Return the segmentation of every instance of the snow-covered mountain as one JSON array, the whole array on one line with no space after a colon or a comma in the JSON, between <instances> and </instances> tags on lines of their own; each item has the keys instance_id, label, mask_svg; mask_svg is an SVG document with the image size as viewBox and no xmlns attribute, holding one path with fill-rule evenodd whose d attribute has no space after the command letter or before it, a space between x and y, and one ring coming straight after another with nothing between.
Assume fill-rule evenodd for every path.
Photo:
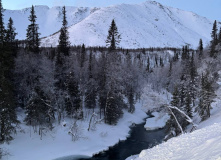
<instances>
[{"instance_id":1,"label":"snow-covered mountain","mask_svg":"<svg viewBox=\"0 0 221 160\"><path fill-rule=\"evenodd\" d=\"M84 43L87 46L105 46L105 42L110 24L113 18L115 20L122 38L120 46L126 48L157 47L180 47L186 44L191 44L193 48L198 46L199 39L202 38L205 44L209 42L213 21L191 12L164 6L159 3L152 1L148 1L141 4L128 5L130 4L124 4L101 8L85 8L67 7L67 14L69 25L70 40L72 45L80 45ZM37 22L40 28L41 36L49 36L42 40L42 46L57 46L59 34L57 31L61 28L61 21L62 17L61 12L62 7L57 7L49 8L45 6L36 6L35 10L38 18ZM17 30L19 39L24 39L25 37L27 25L29 24L28 19L30 12L30 8L14 11L8 10L5 11L5 21L11 16L14 20Z\"/></svg>"},{"instance_id":2,"label":"snow-covered mountain","mask_svg":"<svg viewBox=\"0 0 221 160\"><path fill-rule=\"evenodd\" d=\"M47 6L35 6L35 10L37 18L37 24L39 24L39 32L42 34L39 36L43 37L48 36L56 32L61 28L62 22L62 7L54 7L50 8ZM26 32L27 26L31 23L28 19L30 12L31 8L24 8L26 9L18 10L5 10L4 15L4 20L5 24L7 24L10 17L13 19L16 30L18 34L16 38L21 39L25 39L26 37ZM68 24L70 26L75 24L81 21L87 17L92 13L97 10L99 9L97 8L87 8L79 7L81 8L67 6L69 7L66 7Z\"/></svg>"}]
</instances>

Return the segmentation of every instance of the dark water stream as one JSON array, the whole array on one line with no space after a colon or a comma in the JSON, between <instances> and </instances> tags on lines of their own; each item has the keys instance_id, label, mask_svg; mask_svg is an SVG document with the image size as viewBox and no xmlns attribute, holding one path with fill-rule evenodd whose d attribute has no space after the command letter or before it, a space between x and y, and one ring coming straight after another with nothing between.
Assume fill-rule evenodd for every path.
<instances>
[{"instance_id":1,"label":"dark water stream","mask_svg":"<svg viewBox=\"0 0 221 160\"><path fill-rule=\"evenodd\" d=\"M147 131L144 127L145 123L142 123L131 127L130 137L128 137L125 141L121 141L117 144L112 147L109 148L109 150L100 153L96 155L91 158L87 158L82 156L72 156L56 159L59 160L124 160L129 157L129 156L138 154L144 149L150 148L162 142L162 141L165 136L165 131L164 129L160 129L151 131Z\"/></svg>"}]
</instances>

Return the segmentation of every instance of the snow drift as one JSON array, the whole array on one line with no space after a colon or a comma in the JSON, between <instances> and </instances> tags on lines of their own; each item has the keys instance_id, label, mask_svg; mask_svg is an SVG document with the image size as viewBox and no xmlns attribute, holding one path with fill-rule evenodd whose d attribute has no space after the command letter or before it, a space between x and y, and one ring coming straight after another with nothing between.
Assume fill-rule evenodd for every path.
<instances>
[{"instance_id":1,"label":"snow drift","mask_svg":"<svg viewBox=\"0 0 221 160\"><path fill-rule=\"evenodd\" d=\"M151 114L155 117L151 117L146 119L146 123L144 127L145 128L147 129L145 130L154 130L159 129L165 127L166 123L169 119L170 117L169 115L164 113L165 114L161 115L160 114L159 112L155 112Z\"/></svg>"}]
</instances>

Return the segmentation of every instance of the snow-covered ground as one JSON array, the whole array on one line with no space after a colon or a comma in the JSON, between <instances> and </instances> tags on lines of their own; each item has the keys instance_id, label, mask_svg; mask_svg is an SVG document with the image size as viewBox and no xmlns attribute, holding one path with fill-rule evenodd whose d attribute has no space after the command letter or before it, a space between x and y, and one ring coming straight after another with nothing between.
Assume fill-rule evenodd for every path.
<instances>
[{"instance_id":1,"label":"snow-covered ground","mask_svg":"<svg viewBox=\"0 0 221 160\"><path fill-rule=\"evenodd\" d=\"M169 115L164 113L164 115L162 115L158 112L154 112L151 114L155 117L153 117L146 119L146 123L144 127L147 129L145 130L154 130L162 128L167 124L165 123L169 120L170 116Z\"/></svg>"},{"instance_id":2,"label":"snow-covered ground","mask_svg":"<svg viewBox=\"0 0 221 160\"><path fill-rule=\"evenodd\" d=\"M167 142L150 149L142 151L139 155L135 160L220 160L221 158L221 124L219 123L214 123L214 124L195 131L191 133L185 134L181 136L174 138L173 138Z\"/></svg>"},{"instance_id":3,"label":"snow-covered ground","mask_svg":"<svg viewBox=\"0 0 221 160\"><path fill-rule=\"evenodd\" d=\"M60 125L56 126L53 130L53 132L47 132L45 136L44 134L41 141L38 133L33 134L33 129L24 125L21 126L23 132L17 132L19 133L13 137L15 138L9 145L5 144L1 145L4 151L10 152L10 155L3 157L3 160L50 160L55 159L61 157L73 155L82 155L91 156L94 154L104 150L107 150L109 146L112 146L117 143L121 140L125 140L129 135L130 127L133 123L137 124L143 122L144 117L147 117L146 113L142 109L142 105L137 103L135 113L131 114L125 111L123 118L119 120L118 125L114 126L107 125L102 122L102 123L96 125L96 129L93 131L88 131L89 120L81 121L77 122L79 127L80 139L76 141L72 141L72 139L68 132L70 128L71 122L67 120L61 124L66 124L66 126ZM21 120L24 117L20 117Z\"/></svg>"},{"instance_id":4,"label":"snow-covered ground","mask_svg":"<svg viewBox=\"0 0 221 160\"><path fill-rule=\"evenodd\" d=\"M151 149L143 150L139 155L127 158L127 160L221 160L221 98L220 100L221 94L221 88L217 90L217 97L212 105L213 108L211 112L211 117L207 120L199 124L199 125L195 131L191 133L187 133L169 140L168 141L156 146ZM220 81L217 83L221 84Z\"/></svg>"},{"instance_id":5,"label":"snow-covered ground","mask_svg":"<svg viewBox=\"0 0 221 160\"><path fill-rule=\"evenodd\" d=\"M4 144L0 146L4 150L11 154L2 158L2 160L50 160L62 157L76 155L91 156L101 151L106 150L120 141L118 140L125 140L129 135L130 127L133 123L137 124L142 123L147 116L146 112L153 109L158 107L168 99L168 94L164 91L161 93L155 93L150 86L145 87L145 91L148 91L148 94L143 94L142 99L139 103L136 104L136 108L135 113L132 114L125 111L123 117L121 118L116 126L112 126L108 125L103 122L97 124L96 127L92 127L93 130L88 131L89 122L91 116L89 116L83 121L77 121L78 128L78 132L81 138L76 141L72 141L72 137L68 133L73 122L67 119L60 124L62 125L55 125L54 131L49 131L43 136L41 141L38 133L33 133L33 128L27 126L21 123L21 132L18 131L17 135L14 136L15 139L9 144ZM24 115L20 114L19 119L21 122L24 118ZM93 113L88 113L90 115ZM157 99L157 101L153 101Z\"/></svg>"}]
</instances>

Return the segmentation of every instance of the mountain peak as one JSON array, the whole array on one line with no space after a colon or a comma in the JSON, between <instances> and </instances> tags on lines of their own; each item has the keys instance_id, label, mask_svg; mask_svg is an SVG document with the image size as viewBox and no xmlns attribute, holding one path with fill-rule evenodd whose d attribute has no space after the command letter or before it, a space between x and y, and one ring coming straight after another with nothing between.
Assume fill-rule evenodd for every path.
<instances>
[{"instance_id":1,"label":"mountain peak","mask_svg":"<svg viewBox=\"0 0 221 160\"><path fill-rule=\"evenodd\" d=\"M210 37L211 25L211 21L200 16L195 16L190 12L179 10L172 8L162 6L160 3L153 1L149 1L142 3L145 5L132 5L124 4L103 8L97 12L91 14L85 19L75 25L73 25L68 29L70 34L70 40L73 45L80 45L84 43L88 46L106 46L105 42L110 24L112 19L115 19L118 29L122 36L122 40L119 47L128 48L167 47L181 47L184 45L189 44L193 45L190 47L196 48L198 45L199 39L203 39L204 44L205 43L209 42ZM42 40L42 46L56 46L58 42L59 33L58 33Z\"/></svg>"},{"instance_id":2,"label":"mountain peak","mask_svg":"<svg viewBox=\"0 0 221 160\"><path fill-rule=\"evenodd\" d=\"M197 16L191 12L189 12L169 7L166 7L155 1L147 1L141 4L143 5L137 4L133 5L125 4L99 8L75 7L67 6L67 19L69 26L68 30L70 34L70 40L73 45L80 45L84 43L88 46L106 46L105 42L110 24L113 18L114 20L115 18L118 29L122 36L121 47L126 48L161 47L180 47L186 44L192 44L194 48L198 46L198 42L201 37L204 43L209 42L210 38L210 34L212 26L212 22L204 17ZM42 39L42 46L56 46L58 42L59 32L58 32L62 24L61 6L49 8L48 6L35 6L36 8L37 22L39 25L41 36L44 37L49 36L46 38ZM26 11L31 8L27 8L22 11L15 11L11 12L7 10L5 12L5 25L10 16L14 21L15 26L18 33L17 39L25 39L26 35L26 29L29 24L28 17L30 13Z\"/></svg>"},{"instance_id":3,"label":"mountain peak","mask_svg":"<svg viewBox=\"0 0 221 160\"><path fill-rule=\"evenodd\" d=\"M154 1L149 0L142 3L143 4L148 4L146 5L150 4L159 6L163 6L161 3Z\"/></svg>"}]
</instances>

